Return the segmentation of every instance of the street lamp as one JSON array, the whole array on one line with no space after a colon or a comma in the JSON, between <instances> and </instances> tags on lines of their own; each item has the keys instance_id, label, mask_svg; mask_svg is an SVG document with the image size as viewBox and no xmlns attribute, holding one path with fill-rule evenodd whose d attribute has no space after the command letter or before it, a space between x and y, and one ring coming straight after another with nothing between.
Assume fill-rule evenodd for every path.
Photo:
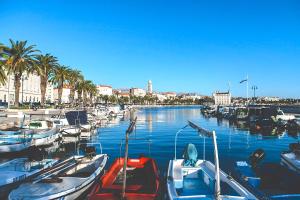
<instances>
[{"instance_id":1,"label":"street lamp","mask_svg":"<svg viewBox=\"0 0 300 200\"><path fill-rule=\"evenodd\" d=\"M253 85L251 89L253 90L254 94L254 100L256 97L256 91L258 88L258 87L254 85L254 87Z\"/></svg>"},{"instance_id":2,"label":"street lamp","mask_svg":"<svg viewBox=\"0 0 300 200\"><path fill-rule=\"evenodd\" d=\"M24 87L24 80L28 80L29 79L25 76L22 76L22 105L24 103L23 99Z\"/></svg>"}]
</instances>

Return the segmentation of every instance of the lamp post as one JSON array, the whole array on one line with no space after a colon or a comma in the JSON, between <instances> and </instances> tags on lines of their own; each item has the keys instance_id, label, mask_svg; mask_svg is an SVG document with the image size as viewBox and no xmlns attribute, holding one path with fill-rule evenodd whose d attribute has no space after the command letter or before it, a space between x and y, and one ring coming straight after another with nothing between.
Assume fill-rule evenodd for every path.
<instances>
[{"instance_id":1,"label":"lamp post","mask_svg":"<svg viewBox=\"0 0 300 200\"><path fill-rule=\"evenodd\" d=\"M256 91L258 88L258 87L254 85L253 87L252 85L252 89L254 93L254 101L256 97Z\"/></svg>"}]
</instances>

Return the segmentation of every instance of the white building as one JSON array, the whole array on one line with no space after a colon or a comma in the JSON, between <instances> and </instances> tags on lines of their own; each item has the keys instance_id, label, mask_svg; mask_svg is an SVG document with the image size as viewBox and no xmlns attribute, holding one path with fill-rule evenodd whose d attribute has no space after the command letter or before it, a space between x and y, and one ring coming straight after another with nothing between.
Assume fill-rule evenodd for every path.
<instances>
[{"instance_id":1,"label":"white building","mask_svg":"<svg viewBox=\"0 0 300 200\"><path fill-rule=\"evenodd\" d=\"M19 95L19 99L20 103L25 102L40 102L41 100L40 82L40 78L38 75L34 74L24 74L21 79L21 85ZM14 79L14 75L8 75L7 81L5 85L0 85L0 101L5 102L10 102L10 105L13 105L15 102L15 94Z\"/></svg>"},{"instance_id":2,"label":"white building","mask_svg":"<svg viewBox=\"0 0 300 200\"><path fill-rule=\"evenodd\" d=\"M138 96L143 97L146 95L146 91L144 89L138 88L131 88L130 90L130 94L134 96Z\"/></svg>"},{"instance_id":3,"label":"white building","mask_svg":"<svg viewBox=\"0 0 300 200\"><path fill-rule=\"evenodd\" d=\"M166 96L167 99L171 99L176 98L177 94L174 92L163 92L165 93L161 93Z\"/></svg>"},{"instance_id":4,"label":"white building","mask_svg":"<svg viewBox=\"0 0 300 200\"><path fill-rule=\"evenodd\" d=\"M111 96L113 94L113 90L111 86L105 85L97 85L98 95L106 95Z\"/></svg>"},{"instance_id":5,"label":"white building","mask_svg":"<svg viewBox=\"0 0 300 200\"><path fill-rule=\"evenodd\" d=\"M231 96L230 92L215 92L213 95L215 103L215 105L230 105L231 103Z\"/></svg>"},{"instance_id":6,"label":"white building","mask_svg":"<svg viewBox=\"0 0 300 200\"><path fill-rule=\"evenodd\" d=\"M148 88L147 92L148 94L152 94L153 93L152 82L150 79L148 82Z\"/></svg>"},{"instance_id":7,"label":"white building","mask_svg":"<svg viewBox=\"0 0 300 200\"><path fill-rule=\"evenodd\" d=\"M168 98L165 96L165 95L157 93L158 94L154 94L152 95L156 96L159 101L162 102Z\"/></svg>"},{"instance_id":8,"label":"white building","mask_svg":"<svg viewBox=\"0 0 300 200\"><path fill-rule=\"evenodd\" d=\"M48 102L49 102L53 103L54 101L54 87L52 83L51 85L50 81L47 85L45 97L45 101Z\"/></svg>"},{"instance_id":9,"label":"white building","mask_svg":"<svg viewBox=\"0 0 300 200\"><path fill-rule=\"evenodd\" d=\"M69 85L64 85L62 92L61 103L70 103L70 98L71 90ZM58 102L58 88L54 88L53 94L54 100L54 101ZM75 92L74 97L74 99L78 99L78 94L79 93Z\"/></svg>"},{"instance_id":10,"label":"white building","mask_svg":"<svg viewBox=\"0 0 300 200\"><path fill-rule=\"evenodd\" d=\"M278 97L262 97L261 99L268 102L276 102L280 101L280 98Z\"/></svg>"}]
</instances>

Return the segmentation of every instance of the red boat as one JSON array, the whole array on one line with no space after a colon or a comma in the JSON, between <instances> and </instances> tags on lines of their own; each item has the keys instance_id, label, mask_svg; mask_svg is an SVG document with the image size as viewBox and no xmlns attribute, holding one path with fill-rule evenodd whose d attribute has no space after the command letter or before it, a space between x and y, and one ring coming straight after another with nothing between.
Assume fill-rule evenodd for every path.
<instances>
[{"instance_id":1,"label":"red boat","mask_svg":"<svg viewBox=\"0 0 300 200\"><path fill-rule=\"evenodd\" d=\"M123 174L124 158L117 158L111 167L106 174L101 177L100 183L97 183L90 193L88 197L91 200L118 200L122 199L131 200L150 200L157 199L159 195L159 176L158 169L156 163L153 159L145 157L141 157L137 159L127 159L126 175L127 174L125 191L124 195L122 192L123 180Z\"/></svg>"}]
</instances>

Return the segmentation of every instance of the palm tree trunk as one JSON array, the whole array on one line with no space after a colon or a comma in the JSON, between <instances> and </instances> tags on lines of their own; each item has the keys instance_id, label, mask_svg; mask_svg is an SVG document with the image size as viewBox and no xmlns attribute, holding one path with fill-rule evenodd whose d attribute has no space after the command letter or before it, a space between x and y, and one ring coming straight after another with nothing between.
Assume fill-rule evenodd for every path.
<instances>
[{"instance_id":1,"label":"palm tree trunk","mask_svg":"<svg viewBox=\"0 0 300 200\"><path fill-rule=\"evenodd\" d=\"M73 87L70 89L70 93L69 100L72 105L74 103L75 91L75 87Z\"/></svg>"},{"instance_id":2,"label":"palm tree trunk","mask_svg":"<svg viewBox=\"0 0 300 200\"><path fill-rule=\"evenodd\" d=\"M81 102L82 100L82 90L80 89L81 90L77 90L78 94L78 101Z\"/></svg>"},{"instance_id":3,"label":"palm tree trunk","mask_svg":"<svg viewBox=\"0 0 300 200\"><path fill-rule=\"evenodd\" d=\"M88 103L86 102L87 98L87 95L85 91L83 93L83 100L84 104Z\"/></svg>"},{"instance_id":4,"label":"palm tree trunk","mask_svg":"<svg viewBox=\"0 0 300 200\"><path fill-rule=\"evenodd\" d=\"M46 100L45 96L46 92L47 84L48 79L46 77L42 76L41 77L40 87L41 91L41 106L43 106L44 108L45 102L45 98Z\"/></svg>"},{"instance_id":5,"label":"palm tree trunk","mask_svg":"<svg viewBox=\"0 0 300 200\"><path fill-rule=\"evenodd\" d=\"M14 84L15 88L15 102L14 102L16 107L19 107L19 96L21 84L21 75L17 74L15 74Z\"/></svg>"},{"instance_id":6,"label":"palm tree trunk","mask_svg":"<svg viewBox=\"0 0 300 200\"><path fill-rule=\"evenodd\" d=\"M58 87L58 104L61 104L62 103L62 99L63 87L63 82L65 81L61 81L61 82Z\"/></svg>"}]
</instances>

